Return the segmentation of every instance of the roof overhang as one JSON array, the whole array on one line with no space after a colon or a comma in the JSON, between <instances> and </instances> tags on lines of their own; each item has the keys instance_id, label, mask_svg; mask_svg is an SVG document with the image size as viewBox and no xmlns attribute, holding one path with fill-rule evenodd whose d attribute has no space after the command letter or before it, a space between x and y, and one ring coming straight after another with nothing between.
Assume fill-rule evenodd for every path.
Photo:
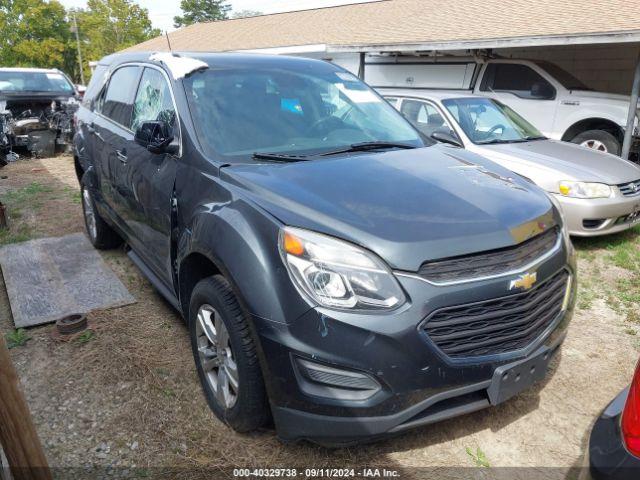
<instances>
[{"instance_id":1,"label":"roof overhang","mask_svg":"<svg viewBox=\"0 0 640 480\"><path fill-rule=\"evenodd\" d=\"M309 45L286 46L276 47L270 47L250 49L234 50L234 52L249 53L258 53L282 55L300 54L317 53L323 53L327 52L327 44L311 44Z\"/></svg>"},{"instance_id":2,"label":"roof overhang","mask_svg":"<svg viewBox=\"0 0 640 480\"><path fill-rule=\"evenodd\" d=\"M624 43L640 42L640 30L631 31L572 35L518 37L475 40L458 40L434 42L397 44L326 45L326 51L330 53L337 52L357 52L363 53L370 52L403 52L440 51L526 47L601 44Z\"/></svg>"}]
</instances>

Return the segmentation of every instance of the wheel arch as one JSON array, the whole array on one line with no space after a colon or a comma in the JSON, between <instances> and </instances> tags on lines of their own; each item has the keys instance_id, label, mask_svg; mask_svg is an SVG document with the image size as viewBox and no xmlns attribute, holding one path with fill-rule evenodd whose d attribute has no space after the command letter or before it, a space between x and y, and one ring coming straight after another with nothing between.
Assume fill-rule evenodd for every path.
<instances>
[{"instance_id":1,"label":"wheel arch","mask_svg":"<svg viewBox=\"0 0 640 480\"><path fill-rule=\"evenodd\" d=\"M622 127L610 119L597 117L580 120L572 125L566 130L561 139L563 141L571 141L574 137L583 132L590 130L601 130L606 131L614 135L619 142L622 143L624 136L624 131Z\"/></svg>"}]
</instances>

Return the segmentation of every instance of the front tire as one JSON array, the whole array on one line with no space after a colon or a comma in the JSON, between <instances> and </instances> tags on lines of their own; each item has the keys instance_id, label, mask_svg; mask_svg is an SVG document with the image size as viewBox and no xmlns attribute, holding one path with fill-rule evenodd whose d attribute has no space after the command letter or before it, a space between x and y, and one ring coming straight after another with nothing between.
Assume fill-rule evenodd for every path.
<instances>
[{"instance_id":1,"label":"front tire","mask_svg":"<svg viewBox=\"0 0 640 480\"><path fill-rule=\"evenodd\" d=\"M575 136L570 142L605 153L610 153L615 155L619 155L621 151L621 146L619 140L612 134L603 130L588 130Z\"/></svg>"},{"instance_id":2,"label":"front tire","mask_svg":"<svg viewBox=\"0 0 640 480\"><path fill-rule=\"evenodd\" d=\"M102 218L99 214L96 208L95 202L87 185L83 182L81 188L81 197L85 227L90 241L95 248L103 250L116 248L122 244L122 239Z\"/></svg>"},{"instance_id":3,"label":"front tire","mask_svg":"<svg viewBox=\"0 0 640 480\"><path fill-rule=\"evenodd\" d=\"M199 282L195 287L191 297L189 313L189 327L193 354L201 385L210 408L218 418L239 432L247 432L260 428L269 420L269 409L261 369L247 320L227 280L222 275L215 275Z\"/></svg>"}]
</instances>

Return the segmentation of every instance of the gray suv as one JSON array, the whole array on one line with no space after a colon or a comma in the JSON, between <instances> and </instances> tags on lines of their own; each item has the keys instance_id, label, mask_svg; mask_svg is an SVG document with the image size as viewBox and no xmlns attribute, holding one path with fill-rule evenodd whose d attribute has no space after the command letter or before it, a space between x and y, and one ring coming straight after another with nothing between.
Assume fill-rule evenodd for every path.
<instances>
[{"instance_id":1,"label":"gray suv","mask_svg":"<svg viewBox=\"0 0 640 480\"><path fill-rule=\"evenodd\" d=\"M327 62L280 56L228 54L133 54L112 55L100 61L77 115L75 159L88 235L96 248L114 248L125 242L132 260L183 317L189 329L195 363L207 401L215 414L235 430L245 432L261 427L272 418L282 440L308 439L325 444L344 444L399 432L503 402L545 376L548 364L563 340L575 299L575 260L559 211L545 193L526 180L474 154L437 145L424 138L385 101L349 72Z\"/></svg>"}]
</instances>

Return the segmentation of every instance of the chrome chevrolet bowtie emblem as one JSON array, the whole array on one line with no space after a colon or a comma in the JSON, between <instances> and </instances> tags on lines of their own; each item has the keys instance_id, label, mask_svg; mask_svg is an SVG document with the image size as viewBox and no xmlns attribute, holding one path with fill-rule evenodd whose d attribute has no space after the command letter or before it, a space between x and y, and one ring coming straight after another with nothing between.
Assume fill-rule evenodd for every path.
<instances>
[{"instance_id":1,"label":"chrome chevrolet bowtie emblem","mask_svg":"<svg viewBox=\"0 0 640 480\"><path fill-rule=\"evenodd\" d=\"M521 275L516 279L510 281L509 290L512 290L516 288L520 288L524 290L528 290L534 285L537 280L537 272L530 273L526 273Z\"/></svg>"}]
</instances>

